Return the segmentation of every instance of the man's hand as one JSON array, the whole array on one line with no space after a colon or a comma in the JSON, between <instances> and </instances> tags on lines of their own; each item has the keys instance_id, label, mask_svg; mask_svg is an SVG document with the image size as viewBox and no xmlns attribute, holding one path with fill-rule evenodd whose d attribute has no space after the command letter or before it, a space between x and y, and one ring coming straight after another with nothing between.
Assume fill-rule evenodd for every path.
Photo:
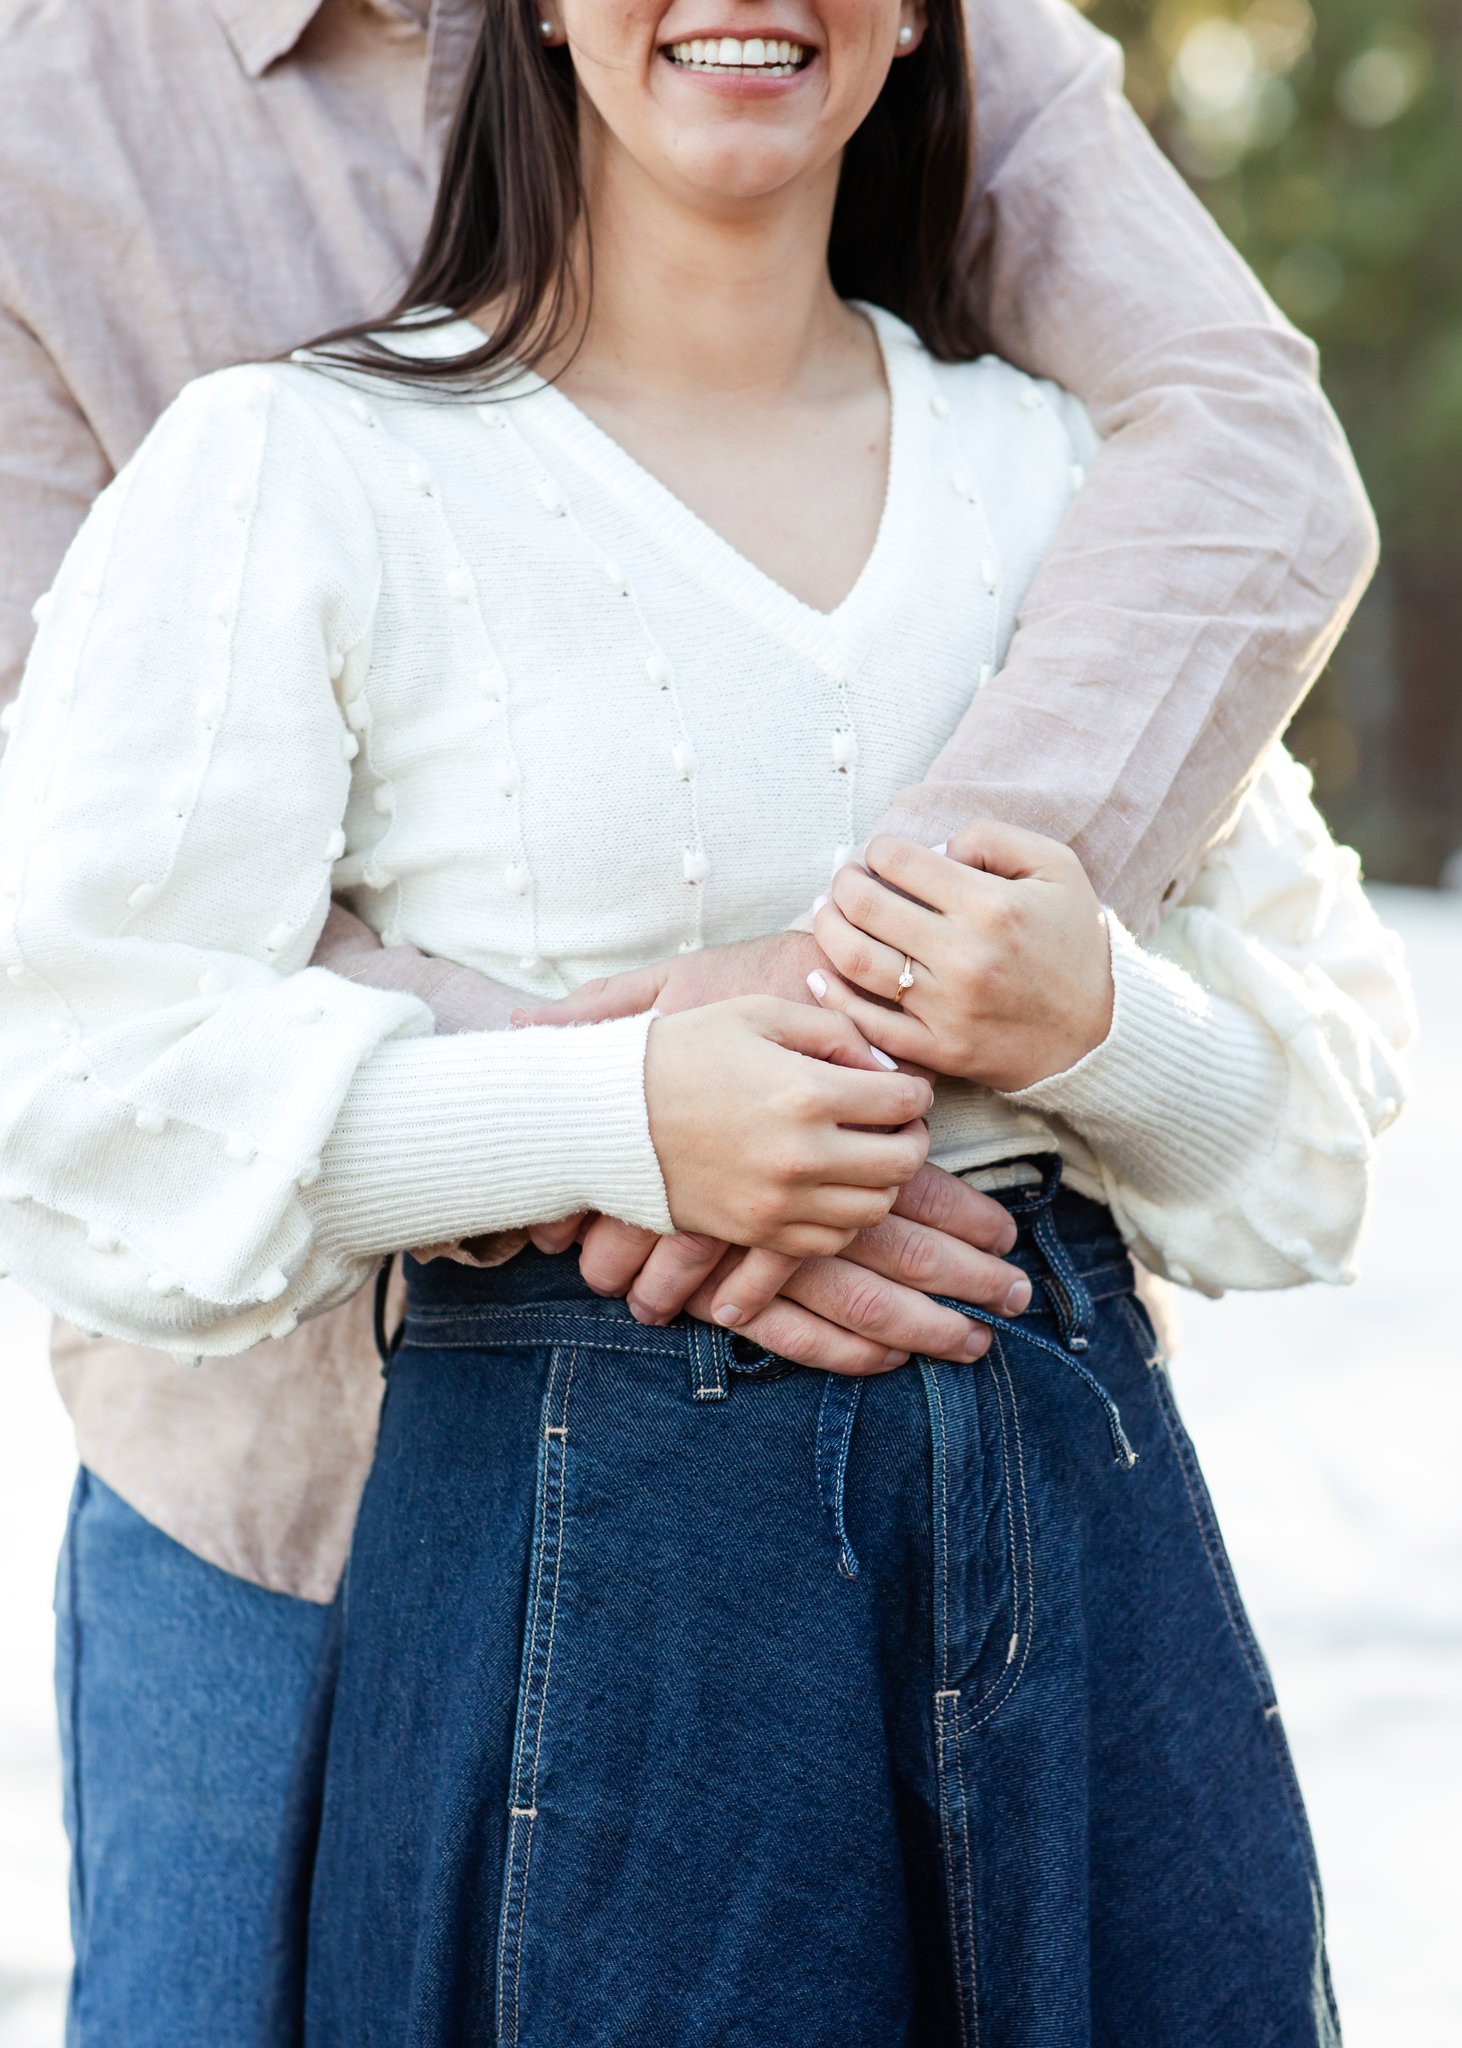
<instances>
[{"instance_id":1,"label":"man's hand","mask_svg":"<svg viewBox=\"0 0 1462 2048\"><path fill-rule=\"evenodd\" d=\"M904 1363L912 1351L959 1361L979 1357L989 1345L988 1332L927 1297L941 1294L1011 1316L1021 1313L1031 1300L1029 1280L1000 1257L1015 1241L1015 1224L999 1203L938 1168L926 1166L901 1189L892 1214L881 1224L856 1236L839 1257L796 1261L762 1253L743 1253L708 1236L685 1233L664 1237L605 1218L573 1219L533 1232L543 1251L562 1250L582 1232L581 1270L590 1287L607 1296L626 1296L636 1319L659 1326L686 1308L703 1319L722 1321L728 1305L738 1312L722 1324L755 1343L804 1365L846 1372L877 1372Z\"/></svg>"},{"instance_id":2,"label":"man's hand","mask_svg":"<svg viewBox=\"0 0 1462 2048\"><path fill-rule=\"evenodd\" d=\"M667 1015L739 996L761 994L803 1003L810 1001L806 976L825 963L815 940L807 932L787 931L766 937L675 956L646 967L592 980L555 1002L524 1005L513 1012L513 1024L581 1024L640 1014L654 1008Z\"/></svg>"}]
</instances>

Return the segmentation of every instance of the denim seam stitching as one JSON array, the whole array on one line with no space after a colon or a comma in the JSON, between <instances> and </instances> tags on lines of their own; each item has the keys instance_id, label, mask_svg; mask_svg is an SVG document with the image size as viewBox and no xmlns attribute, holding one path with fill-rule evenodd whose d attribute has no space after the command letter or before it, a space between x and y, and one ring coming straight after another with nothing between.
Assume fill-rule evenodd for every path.
<instances>
[{"instance_id":1,"label":"denim seam stitching","mask_svg":"<svg viewBox=\"0 0 1462 2048\"><path fill-rule=\"evenodd\" d=\"M939 1632L939 1680L941 1687L948 1687L950 1674L948 1572L949 1545L948 1532L947 1423L937 1369L931 1364L928 1379L939 1414L939 1439L935 1451L940 1523L940 1596L941 1616Z\"/></svg>"},{"instance_id":2,"label":"denim seam stitching","mask_svg":"<svg viewBox=\"0 0 1462 2048\"><path fill-rule=\"evenodd\" d=\"M979 2048L979 2021L974 1978L972 1870L969 1847L967 1807L958 1734L954 1714L948 1716L936 1705L936 1737L939 1759L941 1813L946 1882L961 2048ZM957 1781L964 1884L962 1888L955 1870L954 1835L948 1798L951 1770ZM957 1693L944 1692L938 1698L957 1699ZM953 1763L946 1761L952 1751Z\"/></svg>"},{"instance_id":3,"label":"denim seam stitching","mask_svg":"<svg viewBox=\"0 0 1462 2048\"><path fill-rule=\"evenodd\" d=\"M1136 1342L1145 1363L1150 1370L1165 1369L1164 1349L1150 1320L1144 1320L1146 1312L1140 1310L1130 1295L1119 1302L1119 1310Z\"/></svg>"},{"instance_id":4,"label":"denim seam stitching","mask_svg":"<svg viewBox=\"0 0 1462 2048\"><path fill-rule=\"evenodd\" d=\"M571 1348L562 1394L556 1411L566 1419L562 1425L542 1424L543 1499L539 1523L539 1542L546 1544L553 1492L550 1461L556 1454L559 1471L552 1589L547 1595L548 1631L543 1674L537 1686L537 1726L530 1738L528 1718L522 1723L513 1764L507 1875L500 1930L498 1962L498 2037L503 2048L516 2048L520 2031L521 1968L526 1917L528 1883L537 1813L537 1781L550 1675L566 1521L567 1427L568 1400L577 1359ZM533 1687L534 1649L542 1622L546 1561L541 1551L534 1581L525 1658L526 1686ZM504 2011L503 1997L510 1922L515 1922L511 2016ZM556 1352L543 1408L545 1418L555 1411ZM527 1803L520 1795L525 1762L531 1748ZM520 1878L517 1839L520 1823L526 1823Z\"/></svg>"},{"instance_id":5,"label":"denim seam stitching","mask_svg":"<svg viewBox=\"0 0 1462 2048\"><path fill-rule=\"evenodd\" d=\"M956 1879L954 1869L952 1828L950 1822L947 1793L948 1773L945 1758L948 1737L936 1695L936 1736L941 1817L940 1833L945 1869L946 1896L955 1984L958 2007L961 2048L966 2048L968 2035L963 1974L961 1967L961 1943Z\"/></svg>"},{"instance_id":6,"label":"denim seam stitching","mask_svg":"<svg viewBox=\"0 0 1462 2048\"><path fill-rule=\"evenodd\" d=\"M1221 1556L1217 1553L1209 1523L1190 1469L1192 1459L1177 1428L1165 1374L1159 1380L1157 1406L1187 1494L1191 1512L1227 1623L1264 1711L1277 1703L1260 1654L1236 1606L1237 1590Z\"/></svg>"},{"instance_id":7,"label":"denim seam stitching","mask_svg":"<svg viewBox=\"0 0 1462 2048\"><path fill-rule=\"evenodd\" d=\"M408 1336L398 1349L475 1351L488 1347L506 1349L541 1341L537 1336L516 1338L494 1334L490 1338L484 1333L470 1333L454 1341L435 1336L430 1343L415 1342ZM640 1341L627 1342L589 1337L576 1332L563 1334L553 1341L574 1344L578 1349L622 1351L642 1355L649 1349L673 1357L679 1348L683 1356L683 1346ZM529 1312L515 1311L511 1320L518 1320ZM653 1339L663 1334L659 1329L650 1333ZM679 1333L670 1331L665 1333L677 1338Z\"/></svg>"},{"instance_id":8,"label":"denim seam stitching","mask_svg":"<svg viewBox=\"0 0 1462 2048\"><path fill-rule=\"evenodd\" d=\"M1033 1642L1035 1605L1034 1572L1022 1436L1014 1384L997 1335L992 1346L992 1362L1004 1377L1011 1404L1011 1426L1014 1433L1024 1541L1024 1577L1026 1582L1025 1625L1021 1635L1021 1650L1017 1664L994 1681L984 1694L954 1717L958 1734L972 1733L993 1718L1014 1695L1022 1681ZM1020 1573L1012 1574L1012 1604L1016 1628L1021 1628ZM1004 1406L996 1386L1002 1436L1002 1458L1006 1456L1006 1432ZM998 1699L994 1696L1008 1677L1008 1687Z\"/></svg>"},{"instance_id":9,"label":"denim seam stitching","mask_svg":"<svg viewBox=\"0 0 1462 2048\"><path fill-rule=\"evenodd\" d=\"M955 1775L958 1789L964 1864L964 1940L967 1968L967 1985L970 2007L970 2036L973 2048L979 2048L980 2028L974 1933L973 1863L970 1848L968 1810L960 1736L956 1727L952 1742Z\"/></svg>"}]
</instances>

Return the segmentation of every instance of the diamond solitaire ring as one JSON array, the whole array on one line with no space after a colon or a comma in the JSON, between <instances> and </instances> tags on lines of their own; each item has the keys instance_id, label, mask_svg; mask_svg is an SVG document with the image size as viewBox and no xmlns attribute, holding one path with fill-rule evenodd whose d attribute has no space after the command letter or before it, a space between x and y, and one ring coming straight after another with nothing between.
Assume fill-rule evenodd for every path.
<instances>
[{"instance_id":1,"label":"diamond solitaire ring","mask_svg":"<svg viewBox=\"0 0 1462 2048\"><path fill-rule=\"evenodd\" d=\"M904 965L898 979L895 1001L901 1003L907 991L913 984L914 979L912 955L905 954Z\"/></svg>"}]
</instances>

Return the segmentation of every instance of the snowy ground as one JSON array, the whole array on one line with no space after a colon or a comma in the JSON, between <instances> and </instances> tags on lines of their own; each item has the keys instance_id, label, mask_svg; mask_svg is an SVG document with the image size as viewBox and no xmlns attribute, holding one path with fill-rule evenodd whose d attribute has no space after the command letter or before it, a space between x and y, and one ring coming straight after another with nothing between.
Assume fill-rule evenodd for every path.
<instances>
[{"instance_id":1,"label":"snowy ground","mask_svg":"<svg viewBox=\"0 0 1462 2048\"><path fill-rule=\"evenodd\" d=\"M1382 911L1407 938L1425 1025L1411 1109L1387 1144L1362 1280L1353 1290L1184 1304L1177 1387L1216 1495L1242 1585L1274 1666L1327 1880L1333 1964L1351 2048L1455 2048L1462 2039L1462 1855L1462 1343L1451 1320L1452 1261L1462 1262L1456 1164L1462 1157L1462 897L1378 890ZM66 1426L45 1371L43 1313L8 1286L0 1289L0 2035L0 2048L60 2048L67 1946L64 1852L49 1684L50 1581L71 1475Z\"/></svg>"}]
</instances>

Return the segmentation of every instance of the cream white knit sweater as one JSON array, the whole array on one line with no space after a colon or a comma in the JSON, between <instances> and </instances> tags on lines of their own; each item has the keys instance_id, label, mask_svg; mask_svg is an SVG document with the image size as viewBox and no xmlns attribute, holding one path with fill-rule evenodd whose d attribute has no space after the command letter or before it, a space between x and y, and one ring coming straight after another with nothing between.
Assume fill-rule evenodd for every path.
<instances>
[{"instance_id":1,"label":"cream white knit sweater","mask_svg":"<svg viewBox=\"0 0 1462 2048\"><path fill-rule=\"evenodd\" d=\"M526 377L512 398L474 407L331 378L305 364L226 371L188 389L93 511L44 606L0 788L0 1259L38 1296L87 1328L182 1352L233 1352L345 1297L382 1251L595 1207L658 1228L671 1223L642 1098L645 1019L585 1028L435 1038L426 1008L308 966L333 890L384 934L543 995L672 952L780 928L803 908L900 787L917 780L1005 649L1023 591L1080 478L1091 435L1075 406L998 362L936 367L898 321L876 315L894 406L888 498L873 555L846 602L826 616L800 603L725 544L558 393ZM1145 952L1115 930L1116 1016L1110 1040L1075 1069L1009 1100L950 1084L934 1116L934 1158L958 1169L1058 1145L1074 1184L1105 1200L1150 1264L1210 1289L1344 1277L1364 1209L1373 1136L1396 1111L1409 1010L1402 970L1286 757L1276 754L1223 847ZM460 329L414 333L400 345L451 352L474 339Z\"/></svg>"}]
</instances>

